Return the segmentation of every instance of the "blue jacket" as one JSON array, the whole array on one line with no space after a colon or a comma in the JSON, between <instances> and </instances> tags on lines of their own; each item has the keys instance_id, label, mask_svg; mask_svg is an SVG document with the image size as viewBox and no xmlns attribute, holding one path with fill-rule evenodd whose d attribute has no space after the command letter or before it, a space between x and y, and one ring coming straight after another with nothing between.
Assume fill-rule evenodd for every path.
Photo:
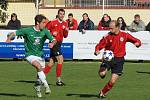
<instances>
[{"instance_id":1,"label":"blue jacket","mask_svg":"<svg viewBox=\"0 0 150 100\"><path fill-rule=\"evenodd\" d=\"M94 24L89 18L87 22L86 22L83 20L81 21L78 27L78 29L81 33L82 29L87 30L94 30Z\"/></svg>"}]
</instances>

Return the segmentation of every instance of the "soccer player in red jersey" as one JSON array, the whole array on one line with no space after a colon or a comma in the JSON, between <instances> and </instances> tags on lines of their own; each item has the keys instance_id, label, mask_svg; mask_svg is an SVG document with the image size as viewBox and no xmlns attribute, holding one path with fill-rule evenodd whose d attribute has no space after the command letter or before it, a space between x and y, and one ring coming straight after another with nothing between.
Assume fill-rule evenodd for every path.
<instances>
[{"instance_id":1,"label":"soccer player in red jersey","mask_svg":"<svg viewBox=\"0 0 150 100\"><path fill-rule=\"evenodd\" d=\"M69 31L68 27L67 22L66 22L63 20L65 15L65 10L63 9L59 9L58 11L58 15L56 19L51 21L49 24L48 26L47 24L47 29L50 30L51 34L54 36L57 41L56 45L53 46L53 48L51 48L51 51L49 63L46 65L45 70L44 69L45 74L49 74L48 73L56 61L57 60L58 64L57 62L56 73L57 80L56 85L59 86L63 86L64 84L62 80L61 81L62 66L63 62L63 58L61 50L61 45L64 37L65 39L68 35L68 29Z\"/></svg>"},{"instance_id":2,"label":"soccer player in red jersey","mask_svg":"<svg viewBox=\"0 0 150 100\"><path fill-rule=\"evenodd\" d=\"M112 20L114 21L111 21L109 26L110 30L110 32L100 40L100 42L96 45L95 49L95 53L93 54L97 55L101 52L99 51L104 48L106 50L111 50L114 54L114 58L109 62L104 60L101 65L99 70L99 74L102 79L105 77L106 73L110 68L111 70L111 77L109 81L99 93L99 97L101 98L105 97L105 95L113 86L119 78L119 76L121 76L123 70L124 58L125 54L126 56L126 52L125 48L126 42L130 42L134 44L136 47L140 47L141 45L141 41L138 39L134 37L128 33L120 31L119 28L119 24L116 20Z\"/></svg>"}]
</instances>

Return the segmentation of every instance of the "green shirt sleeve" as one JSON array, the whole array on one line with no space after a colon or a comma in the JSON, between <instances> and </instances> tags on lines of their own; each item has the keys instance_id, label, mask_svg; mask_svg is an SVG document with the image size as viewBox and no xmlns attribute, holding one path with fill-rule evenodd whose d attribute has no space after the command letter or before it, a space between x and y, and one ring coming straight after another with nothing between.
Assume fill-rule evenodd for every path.
<instances>
[{"instance_id":1,"label":"green shirt sleeve","mask_svg":"<svg viewBox=\"0 0 150 100\"><path fill-rule=\"evenodd\" d=\"M26 34L25 29L26 28L22 28L18 30L17 29L16 34L18 36L24 36Z\"/></svg>"},{"instance_id":2,"label":"green shirt sleeve","mask_svg":"<svg viewBox=\"0 0 150 100\"><path fill-rule=\"evenodd\" d=\"M50 41L53 41L54 39L55 38L51 35L50 30L49 32L46 28L45 31L45 33L47 37Z\"/></svg>"}]
</instances>

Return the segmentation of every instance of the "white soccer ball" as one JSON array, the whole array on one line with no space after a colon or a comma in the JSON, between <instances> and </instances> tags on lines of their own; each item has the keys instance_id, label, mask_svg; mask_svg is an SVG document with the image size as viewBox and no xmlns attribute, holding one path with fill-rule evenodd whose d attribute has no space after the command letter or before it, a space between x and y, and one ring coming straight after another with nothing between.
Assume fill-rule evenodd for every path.
<instances>
[{"instance_id":1,"label":"white soccer ball","mask_svg":"<svg viewBox=\"0 0 150 100\"><path fill-rule=\"evenodd\" d=\"M112 51L108 50L107 50L103 52L103 59L106 61L111 61L114 56Z\"/></svg>"}]
</instances>

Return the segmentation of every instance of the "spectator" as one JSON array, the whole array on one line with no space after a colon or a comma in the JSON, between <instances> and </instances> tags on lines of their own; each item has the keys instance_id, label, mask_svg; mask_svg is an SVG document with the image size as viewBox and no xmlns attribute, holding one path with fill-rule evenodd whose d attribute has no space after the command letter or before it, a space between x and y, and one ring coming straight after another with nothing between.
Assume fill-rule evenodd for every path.
<instances>
[{"instance_id":1,"label":"spectator","mask_svg":"<svg viewBox=\"0 0 150 100\"><path fill-rule=\"evenodd\" d=\"M146 31L150 31L150 22L149 22L146 27Z\"/></svg>"},{"instance_id":2,"label":"spectator","mask_svg":"<svg viewBox=\"0 0 150 100\"><path fill-rule=\"evenodd\" d=\"M144 22L140 19L140 15L138 14L137 13L134 17L134 21L133 21L128 29L129 31L133 32L144 31L145 30L145 26Z\"/></svg>"},{"instance_id":3,"label":"spectator","mask_svg":"<svg viewBox=\"0 0 150 100\"><path fill-rule=\"evenodd\" d=\"M124 17L118 17L117 20L118 24L119 22L119 27L121 30L125 30L126 28L126 24L123 18Z\"/></svg>"},{"instance_id":4,"label":"spectator","mask_svg":"<svg viewBox=\"0 0 150 100\"><path fill-rule=\"evenodd\" d=\"M11 14L11 19L8 23L7 25L7 29L15 29L13 30L20 29L21 28L21 24L20 20L17 19L17 15L14 13Z\"/></svg>"},{"instance_id":5,"label":"spectator","mask_svg":"<svg viewBox=\"0 0 150 100\"><path fill-rule=\"evenodd\" d=\"M8 23L7 25L7 29L10 29L17 30L21 28L21 24L20 20L17 19L17 14L13 13L11 15L11 19ZM17 61L19 59L17 58L13 58L13 61ZM18 35L17 40L19 37ZM21 39L23 38L21 37L20 37Z\"/></svg>"},{"instance_id":6,"label":"spectator","mask_svg":"<svg viewBox=\"0 0 150 100\"><path fill-rule=\"evenodd\" d=\"M94 30L94 24L89 18L87 13L85 13L82 15L83 19L80 23L78 27L78 30L83 33L85 33L87 29L88 30Z\"/></svg>"},{"instance_id":7,"label":"spectator","mask_svg":"<svg viewBox=\"0 0 150 100\"><path fill-rule=\"evenodd\" d=\"M73 18L73 14L71 13L68 14L68 19L66 21L68 24L69 30L77 30L78 26L77 20Z\"/></svg>"},{"instance_id":8,"label":"spectator","mask_svg":"<svg viewBox=\"0 0 150 100\"><path fill-rule=\"evenodd\" d=\"M104 14L100 22L99 21L98 30L109 30L109 24L111 21L111 19L109 15L108 14Z\"/></svg>"}]
</instances>

